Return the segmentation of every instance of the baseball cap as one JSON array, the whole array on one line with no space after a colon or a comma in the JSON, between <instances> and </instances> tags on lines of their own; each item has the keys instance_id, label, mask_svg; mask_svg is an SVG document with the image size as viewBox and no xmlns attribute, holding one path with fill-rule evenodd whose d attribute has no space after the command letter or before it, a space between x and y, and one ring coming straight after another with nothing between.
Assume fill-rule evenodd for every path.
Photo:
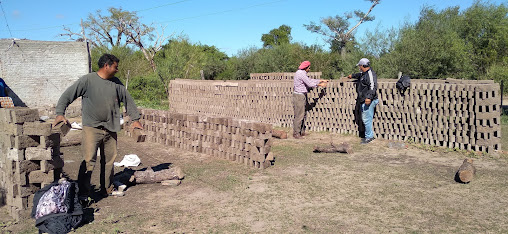
<instances>
[{"instance_id":1,"label":"baseball cap","mask_svg":"<svg viewBox=\"0 0 508 234\"><path fill-rule=\"evenodd\" d=\"M370 62L367 58L364 58L360 59L360 60L356 66L365 65L366 65L370 66Z\"/></svg>"}]
</instances>

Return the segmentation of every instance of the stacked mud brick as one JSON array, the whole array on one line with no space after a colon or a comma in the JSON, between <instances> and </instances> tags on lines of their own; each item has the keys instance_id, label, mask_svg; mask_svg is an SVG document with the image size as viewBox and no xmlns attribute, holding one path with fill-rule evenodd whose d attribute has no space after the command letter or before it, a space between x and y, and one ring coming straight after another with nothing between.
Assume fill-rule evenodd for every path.
<instances>
[{"instance_id":1,"label":"stacked mud brick","mask_svg":"<svg viewBox=\"0 0 508 234\"><path fill-rule=\"evenodd\" d=\"M171 92L170 97L171 108L177 113L192 114L199 114L228 117L238 119L244 119L273 124L281 126L288 126L292 121L293 116L292 95L292 81L279 81L277 82L269 81L200 81L179 79L171 82L170 87Z\"/></svg>"},{"instance_id":2,"label":"stacked mud brick","mask_svg":"<svg viewBox=\"0 0 508 234\"><path fill-rule=\"evenodd\" d=\"M4 192L4 202L9 208L11 216L16 219L24 217L29 217L33 200L33 194L42 187L52 182L59 177L63 163L60 158L59 146L60 140L60 134L56 133L52 133L51 123L40 122L39 117L38 110L26 108L0 108L0 187Z\"/></svg>"},{"instance_id":3,"label":"stacked mud brick","mask_svg":"<svg viewBox=\"0 0 508 234\"><path fill-rule=\"evenodd\" d=\"M293 80L294 78L294 72L290 73L250 73L250 80ZM308 72L307 74L309 78L316 79L321 79L322 72Z\"/></svg>"},{"instance_id":4,"label":"stacked mud brick","mask_svg":"<svg viewBox=\"0 0 508 234\"><path fill-rule=\"evenodd\" d=\"M433 145L487 152L500 149L500 86L490 81L467 81L451 79L445 80L412 80L411 87L403 95L395 88L396 80L379 79L379 101L374 120L374 130L377 138L404 140ZM254 80L250 81L209 81L175 80L170 82L170 106L172 111L189 114L198 114L229 117L257 121L283 127L292 127L293 115L293 81ZM355 111L356 90L353 82L330 81L326 88L317 88L310 91L308 95L309 104L306 123L307 128L312 131L326 131L353 134L358 134L358 128L355 122Z\"/></svg>"},{"instance_id":5,"label":"stacked mud brick","mask_svg":"<svg viewBox=\"0 0 508 234\"><path fill-rule=\"evenodd\" d=\"M194 152L197 152L220 158L231 160L256 168L265 168L270 166L274 160L273 156L270 152L272 141L272 125L257 122L221 117L208 117L201 115L191 115L158 110L141 109L142 117L140 120L143 126L147 141L151 141Z\"/></svg>"}]
</instances>

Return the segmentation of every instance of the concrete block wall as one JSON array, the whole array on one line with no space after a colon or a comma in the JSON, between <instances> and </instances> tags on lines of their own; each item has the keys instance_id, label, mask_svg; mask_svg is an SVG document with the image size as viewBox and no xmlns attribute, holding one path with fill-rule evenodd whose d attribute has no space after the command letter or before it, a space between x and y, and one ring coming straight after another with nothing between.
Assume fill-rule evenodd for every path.
<instances>
[{"instance_id":1,"label":"concrete block wall","mask_svg":"<svg viewBox=\"0 0 508 234\"><path fill-rule=\"evenodd\" d=\"M412 80L411 88L402 96L395 87L396 80L380 79L378 93L380 101L377 107L374 122L374 129L377 138L400 140L411 140L415 142L439 146L487 152L500 151L500 86L490 81L434 80ZM285 81L256 80L250 81L214 81L180 80L176 79L170 82L170 106L172 111L181 113L220 116L257 121L283 127L292 127L293 115L293 81ZM309 104L306 125L310 131L326 131L353 134L358 134L357 126L354 121L355 100L357 95L354 83L347 81L331 81L326 88L316 88L308 94Z\"/></svg>"},{"instance_id":2,"label":"concrete block wall","mask_svg":"<svg viewBox=\"0 0 508 234\"><path fill-rule=\"evenodd\" d=\"M11 216L16 219L25 218L29 217L33 202L33 195L37 190L59 178L63 162L60 157L60 152L59 148L60 140L60 133L52 133L51 123L40 122L38 110L27 108L0 108L0 187L4 194L2 195L4 204L0 204L8 206Z\"/></svg>"},{"instance_id":3,"label":"concrete block wall","mask_svg":"<svg viewBox=\"0 0 508 234\"><path fill-rule=\"evenodd\" d=\"M166 111L146 109L141 109L142 118L140 120L143 126L147 141L151 141L194 152L203 153L214 157L226 159L247 165L251 167L263 169L269 167L274 161L273 154L270 153L272 142L272 125L264 123L225 117L211 117L203 115L195 115L178 113ZM127 133L132 136L132 131Z\"/></svg>"},{"instance_id":4,"label":"concrete block wall","mask_svg":"<svg viewBox=\"0 0 508 234\"><path fill-rule=\"evenodd\" d=\"M16 106L24 105L31 108L44 109L53 109L64 90L68 87L80 77L89 72L89 62L87 49L87 45L83 42L63 42L22 40L0 39L0 75L12 90L11 96ZM77 106L81 106L78 102Z\"/></svg>"},{"instance_id":5,"label":"concrete block wall","mask_svg":"<svg viewBox=\"0 0 508 234\"><path fill-rule=\"evenodd\" d=\"M284 72L286 73L250 73L250 80L293 80L295 72L290 73ZM322 72L308 72L307 74L309 78L316 79L321 79Z\"/></svg>"}]
</instances>

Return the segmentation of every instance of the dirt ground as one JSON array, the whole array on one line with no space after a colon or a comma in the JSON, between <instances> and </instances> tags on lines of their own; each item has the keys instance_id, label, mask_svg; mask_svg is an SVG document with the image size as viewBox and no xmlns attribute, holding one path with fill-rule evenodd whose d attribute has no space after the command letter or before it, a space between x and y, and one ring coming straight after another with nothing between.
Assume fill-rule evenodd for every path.
<instances>
[{"instance_id":1,"label":"dirt ground","mask_svg":"<svg viewBox=\"0 0 508 234\"><path fill-rule=\"evenodd\" d=\"M119 136L119 161L127 154L138 154L143 164L136 169L168 163L182 167L187 176L178 187L170 187L159 184L146 184L129 187L124 197L109 197L99 201L86 210L87 223L77 229L75 233L201 233L205 232L222 233L322 233L459 232L476 233L481 232L508 233L508 156L502 153L479 155L462 151L418 145L402 146L386 140L377 139L368 145L360 145L356 136L314 132L303 140L288 139L284 140L276 139L272 148L276 158L274 166L264 170L249 168L242 164L201 154L192 153L150 142L138 143L123 135ZM0 230L4 233L37 233L33 220L12 221L8 219L5 208L0 208ZM477 174L470 184L462 184L454 181L454 175L466 157L474 157ZM80 146L62 147L65 164L64 171L75 180L80 159ZM348 155L337 153L320 154L312 152L314 146L348 142L354 145L354 153ZM124 168L116 168L117 173Z\"/></svg>"}]
</instances>

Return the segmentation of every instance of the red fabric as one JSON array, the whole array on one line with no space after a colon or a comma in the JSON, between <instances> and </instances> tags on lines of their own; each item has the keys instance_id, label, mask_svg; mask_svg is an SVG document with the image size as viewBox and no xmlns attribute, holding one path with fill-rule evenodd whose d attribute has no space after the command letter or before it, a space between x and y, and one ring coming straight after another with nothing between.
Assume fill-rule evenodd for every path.
<instances>
[{"instance_id":1,"label":"red fabric","mask_svg":"<svg viewBox=\"0 0 508 234\"><path fill-rule=\"evenodd\" d=\"M0 107L5 108L13 108L14 106L12 99L9 97L0 97Z\"/></svg>"},{"instance_id":2,"label":"red fabric","mask_svg":"<svg viewBox=\"0 0 508 234\"><path fill-rule=\"evenodd\" d=\"M299 69L303 69L306 68L312 64L308 61L305 61L300 64Z\"/></svg>"}]
</instances>

